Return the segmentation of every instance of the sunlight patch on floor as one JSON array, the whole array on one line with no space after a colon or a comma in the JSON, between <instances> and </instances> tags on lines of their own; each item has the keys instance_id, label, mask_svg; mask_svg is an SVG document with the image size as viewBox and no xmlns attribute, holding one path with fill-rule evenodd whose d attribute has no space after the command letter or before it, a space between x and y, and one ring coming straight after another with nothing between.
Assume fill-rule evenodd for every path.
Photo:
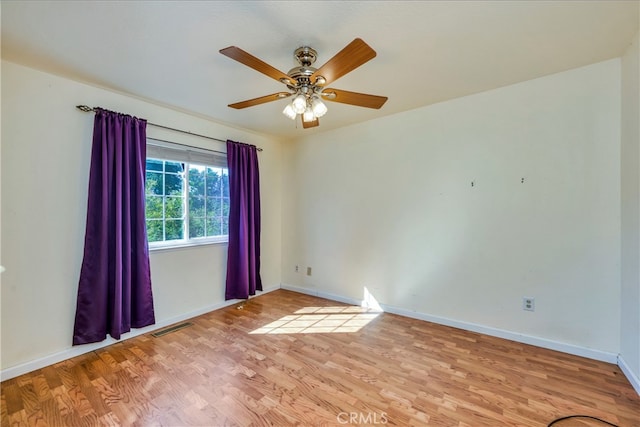
<instances>
[{"instance_id":1,"label":"sunlight patch on floor","mask_svg":"<svg viewBox=\"0 0 640 427\"><path fill-rule=\"evenodd\" d=\"M377 310L373 310L366 307L350 306L332 306L330 307L305 307L295 312L294 314L285 316L278 320L268 324L249 333L252 334L270 334L323 333L342 333L357 332L382 313Z\"/></svg>"}]
</instances>

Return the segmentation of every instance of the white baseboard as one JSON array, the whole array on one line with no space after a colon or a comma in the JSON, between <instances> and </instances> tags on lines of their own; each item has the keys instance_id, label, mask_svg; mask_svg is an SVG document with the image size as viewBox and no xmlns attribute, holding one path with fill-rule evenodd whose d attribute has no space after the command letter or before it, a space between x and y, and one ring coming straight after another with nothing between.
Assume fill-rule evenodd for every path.
<instances>
[{"instance_id":1,"label":"white baseboard","mask_svg":"<svg viewBox=\"0 0 640 427\"><path fill-rule=\"evenodd\" d=\"M616 364L618 355L614 353L606 352L556 341L496 328L473 323L455 320L447 318L425 314L404 309L381 304L384 311L404 316L418 319L456 328L479 333L539 347L610 363Z\"/></svg>"},{"instance_id":2,"label":"white baseboard","mask_svg":"<svg viewBox=\"0 0 640 427\"><path fill-rule=\"evenodd\" d=\"M635 390L640 396L640 378L634 373L626 362L621 355L618 358L618 365Z\"/></svg>"},{"instance_id":3,"label":"white baseboard","mask_svg":"<svg viewBox=\"0 0 640 427\"><path fill-rule=\"evenodd\" d=\"M383 311L421 320L496 337L507 339L513 341L562 352L614 364L618 362L618 354L583 347L519 333L467 322L426 314L384 304L379 304ZM281 288L293 291L351 304L358 305L363 305L363 301L332 294L312 289L298 287L291 285L283 284Z\"/></svg>"},{"instance_id":4,"label":"white baseboard","mask_svg":"<svg viewBox=\"0 0 640 427\"><path fill-rule=\"evenodd\" d=\"M363 301L358 299L350 298L335 294L333 294L315 290L315 289L304 288L286 284L282 284L280 288L287 290L300 293L327 299L353 305L362 305Z\"/></svg>"},{"instance_id":5,"label":"white baseboard","mask_svg":"<svg viewBox=\"0 0 640 427\"><path fill-rule=\"evenodd\" d=\"M94 343L71 347L67 349L33 360L11 367L4 369L0 371L0 381L4 381L65 360L103 348L116 343L144 334L167 327L167 326L193 318L230 305L236 304L242 300L230 300L209 305L197 310L167 319L150 326L138 329L134 329L130 332L123 334L121 340L116 340L110 337L98 343ZM263 289L257 296L279 289L279 285Z\"/></svg>"}]
</instances>

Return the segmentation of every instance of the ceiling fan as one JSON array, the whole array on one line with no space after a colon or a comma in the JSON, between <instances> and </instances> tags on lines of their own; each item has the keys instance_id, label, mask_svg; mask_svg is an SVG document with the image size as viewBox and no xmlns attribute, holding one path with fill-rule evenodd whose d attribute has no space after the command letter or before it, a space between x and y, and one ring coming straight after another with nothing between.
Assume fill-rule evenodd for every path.
<instances>
[{"instance_id":1,"label":"ceiling fan","mask_svg":"<svg viewBox=\"0 0 640 427\"><path fill-rule=\"evenodd\" d=\"M272 78L286 85L289 91L276 93L228 105L232 108L241 109L293 96L292 102L288 104L283 111L284 115L293 120L300 115L304 129L319 126L319 119L328 111L323 100L376 109L381 108L388 98L381 96L360 93L324 87L375 57L377 53L361 39L356 38L327 62L319 68L315 68L311 65L316 61L317 53L313 48L306 46L300 47L294 51L294 57L300 65L291 69L286 74L239 48L234 45L220 50L220 53Z\"/></svg>"}]
</instances>

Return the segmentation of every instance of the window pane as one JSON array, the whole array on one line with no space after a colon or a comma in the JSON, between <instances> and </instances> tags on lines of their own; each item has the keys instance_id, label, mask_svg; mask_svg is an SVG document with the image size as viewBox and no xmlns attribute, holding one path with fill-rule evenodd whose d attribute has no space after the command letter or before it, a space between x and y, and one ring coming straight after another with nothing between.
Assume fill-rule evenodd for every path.
<instances>
[{"instance_id":1,"label":"window pane","mask_svg":"<svg viewBox=\"0 0 640 427\"><path fill-rule=\"evenodd\" d=\"M228 218L230 209L230 200L227 198L226 198L222 200L222 213L223 217Z\"/></svg>"},{"instance_id":2,"label":"window pane","mask_svg":"<svg viewBox=\"0 0 640 427\"><path fill-rule=\"evenodd\" d=\"M229 233L229 224L228 215L227 215L223 217L223 223L221 235L228 235Z\"/></svg>"},{"instance_id":3,"label":"window pane","mask_svg":"<svg viewBox=\"0 0 640 427\"><path fill-rule=\"evenodd\" d=\"M146 174L145 190L146 194L154 194L161 195L163 190L162 181L163 183L163 174L156 172L151 172L147 171Z\"/></svg>"},{"instance_id":4,"label":"window pane","mask_svg":"<svg viewBox=\"0 0 640 427\"><path fill-rule=\"evenodd\" d=\"M161 220L147 220L146 222L148 241L151 242L163 241L163 234L162 227L163 225Z\"/></svg>"},{"instance_id":5,"label":"window pane","mask_svg":"<svg viewBox=\"0 0 640 427\"><path fill-rule=\"evenodd\" d=\"M189 226L189 237L194 238L205 237L205 225L204 218L200 218L190 217Z\"/></svg>"},{"instance_id":6,"label":"window pane","mask_svg":"<svg viewBox=\"0 0 640 427\"><path fill-rule=\"evenodd\" d=\"M228 172L225 168L224 172L224 176L223 174L222 178L223 196L228 198L229 196L229 179Z\"/></svg>"},{"instance_id":7,"label":"window pane","mask_svg":"<svg viewBox=\"0 0 640 427\"><path fill-rule=\"evenodd\" d=\"M166 218L179 219L183 218L183 214L184 210L183 201L182 197L166 197L166 203L165 214Z\"/></svg>"},{"instance_id":8,"label":"window pane","mask_svg":"<svg viewBox=\"0 0 640 427\"><path fill-rule=\"evenodd\" d=\"M162 197L160 196L147 195L145 199L146 199L145 204L145 214L147 219L163 219L163 212Z\"/></svg>"},{"instance_id":9,"label":"window pane","mask_svg":"<svg viewBox=\"0 0 640 427\"><path fill-rule=\"evenodd\" d=\"M201 196L190 195L189 200L189 212L191 216L201 217L205 217L205 197Z\"/></svg>"},{"instance_id":10,"label":"window pane","mask_svg":"<svg viewBox=\"0 0 640 427\"><path fill-rule=\"evenodd\" d=\"M181 162L176 162L166 161L165 167L165 171L167 172L178 173L182 173L184 170L184 166Z\"/></svg>"},{"instance_id":11,"label":"window pane","mask_svg":"<svg viewBox=\"0 0 640 427\"><path fill-rule=\"evenodd\" d=\"M165 195L178 195L178 196L182 195L183 189L183 181L182 176L175 174L170 174L166 173L165 176Z\"/></svg>"},{"instance_id":12,"label":"window pane","mask_svg":"<svg viewBox=\"0 0 640 427\"><path fill-rule=\"evenodd\" d=\"M193 165L189 165L189 193L204 196L205 186L205 174L204 172L205 168Z\"/></svg>"},{"instance_id":13,"label":"window pane","mask_svg":"<svg viewBox=\"0 0 640 427\"><path fill-rule=\"evenodd\" d=\"M183 239L183 230L184 220L165 220L166 228L165 234L166 240L172 240Z\"/></svg>"},{"instance_id":14,"label":"window pane","mask_svg":"<svg viewBox=\"0 0 640 427\"><path fill-rule=\"evenodd\" d=\"M206 206L207 217L216 216L221 216L222 212L222 209L221 202L220 198L214 197L207 197Z\"/></svg>"},{"instance_id":15,"label":"window pane","mask_svg":"<svg viewBox=\"0 0 640 427\"><path fill-rule=\"evenodd\" d=\"M219 217L215 217L217 218L208 218L206 219L207 231L207 236L216 236L221 235L222 228L221 221Z\"/></svg>"},{"instance_id":16,"label":"window pane","mask_svg":"<svg viewBox=\"0 0 640 427\"><path fill-rule=\"evenodd\" d=\"M162 160L152 159L147 159L146 162L146 170L149 171L160 171L161 173L163 166L163 162Z\"/></svg>"},{"instance_id":17,"label":"window pane","mask_svg":"<svg viewBox=\"0 0 640 427\"><path fill-rule=\"evenodd\" d=\"M221 182L220 176L221 172L221 169L213 168L207 168L206 185L207 183L207 196L216 196L220 195L221 187L220 188Z\"/></svg>"}]
</instances>

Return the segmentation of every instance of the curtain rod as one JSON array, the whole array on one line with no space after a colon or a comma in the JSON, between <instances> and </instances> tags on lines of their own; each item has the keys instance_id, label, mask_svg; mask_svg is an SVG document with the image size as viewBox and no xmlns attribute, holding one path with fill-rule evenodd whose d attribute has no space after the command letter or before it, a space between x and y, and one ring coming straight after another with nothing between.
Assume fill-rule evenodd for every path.
<instances>
[{"instance_id":1,"label":"curtain rod","mask_svg":"<svg viewBox=\"0 0 640 427\"><path fill-rule=\"evenodd\" d=\"M147 121L147 124L152 126L169 130L186 134L203 138L217 141L226 143L226 140L221 139L200 134L187 131L166 126L157 124ZM77 105L76 108L84 112L95 112L98 107L91 107L84 105ZM256 147L257 151L263 151L263 148Z\"/></svg>"}]
</instances>

